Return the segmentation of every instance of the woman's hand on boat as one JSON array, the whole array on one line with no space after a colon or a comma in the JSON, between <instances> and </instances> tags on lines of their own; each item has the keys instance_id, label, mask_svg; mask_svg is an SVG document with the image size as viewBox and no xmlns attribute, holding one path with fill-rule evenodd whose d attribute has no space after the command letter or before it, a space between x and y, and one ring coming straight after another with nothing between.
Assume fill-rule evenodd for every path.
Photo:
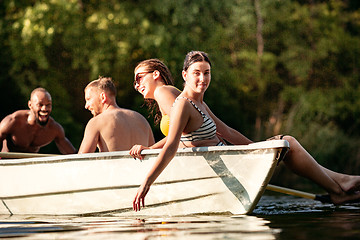
<instances>
[{"instance_id":1,"label":"woman's hand on boat","mask_svg":"<svg viewBox=\"0 0 360 240\"><path fill-rule=\"evenodd\" d=\"M150 185L145 184L143 183L138 190L134 200L133 203L133 210L136 211L140 211L142 204L142 207L145 207L145 197L148 192L150 189Z\"/></svg>"},{"instance_id":2,"label":"woman's hand on boat","mask_svg":"<svg viewBox=\"0 0 360 240\"><path fill-rule=\"evenodd\" d=\"M143 155L141 155L141 151L145 149L149 149L151 148L140 145L134 145L130 150L129 154L134 158L136 159L137 158L141 160L143 159Z\"/></svg>"}]
</instances>

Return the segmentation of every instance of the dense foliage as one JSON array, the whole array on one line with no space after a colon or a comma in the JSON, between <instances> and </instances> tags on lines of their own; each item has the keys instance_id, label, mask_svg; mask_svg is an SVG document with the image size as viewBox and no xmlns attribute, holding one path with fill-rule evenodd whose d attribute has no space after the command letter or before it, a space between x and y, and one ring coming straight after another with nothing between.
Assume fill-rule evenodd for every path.
<instances>
[{"instance_id":1,"label":"dense foliage","mask_svg":"<svg viewBox=\"0 0 360 240\"><path fill-rule=\"evenodd\" d=\"M175 78L177 87L182 88L181 69L184 56L189 50L202 50L208 52L213 62L211 86L206 95L206 102L221 119L253 140L263 140L273 135L281 133L294 135L321 163L335 170L358 173L360 162L359 142L360 130L360 9L360 3L355 0L306 1L284 0L230 0L226 1L208 0L191 1L183 0L135 0L131 1L69 0L2 0L0 4L0 57L1 118L16 110L26 108L29 94L33 88L40 86L47 88L52 95L54 104L53 117L64 126L67 135L76 147L80 145L85 125L91 116L84 108L83 89L87 83L100 75L113 77L118 87L118 105L136 110L147 116L147 110L141 107L144 99L132 89L133 69L140 60L157 57L167 63ZM156 125L153 129L158 140L161 136ZM44 151L56 151L51 146Z\"/></svg>"}]
</instances>

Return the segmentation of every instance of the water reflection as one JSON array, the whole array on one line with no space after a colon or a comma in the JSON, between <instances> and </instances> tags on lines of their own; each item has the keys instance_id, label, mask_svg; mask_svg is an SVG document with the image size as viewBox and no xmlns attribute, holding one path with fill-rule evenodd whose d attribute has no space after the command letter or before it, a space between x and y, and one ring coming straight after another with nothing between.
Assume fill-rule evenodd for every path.
<instances>
[{"instance_id":1,"label":"water reflection","mask_svg":"<svg viewBox=\"0 0 360 240\"><path fill-rule=\"evenodd\" d=\"M360 215L360 205L353 205L335 206L314 201L290 197L264 196L251 216L224 214L216 214L187 216L143 218L125 217L111 215L91 217L69 216L0 216L0 238L7 239L19 237L23 239L125 239L191 239L248 239L252 240L273 239L333 239L348 238L355 239L359 237Z\"/></svg>"},{"instance_id":2,"label":"water reflection","mask_svg":"<svg viewBox=\"0 0 360 240\"><path fill-rule=\"evenodd\" d=\"M47 216L32 217L22 216L0 217L0 237L4 238L11 237L23 237L23 239L92 239L111 239L115 238L124 239L158 239L162 238L171 239L228 239L241 238L258 240L261 239L275 239L275 235L278 231L267 226L270 222L260 217L252 216L212 215L201 216L188 216L161 218L136 219L112 216L110 217L59 217L55 218Z\"/></svg>"}]
</instances>

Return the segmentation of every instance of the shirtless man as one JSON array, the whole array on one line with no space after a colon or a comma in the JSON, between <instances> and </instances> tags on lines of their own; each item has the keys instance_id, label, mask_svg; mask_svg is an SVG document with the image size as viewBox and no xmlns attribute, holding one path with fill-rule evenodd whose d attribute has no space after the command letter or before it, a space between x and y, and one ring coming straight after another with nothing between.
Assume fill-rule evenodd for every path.
<instances>
[{"instance_id":1,"label":"shirtless man","mask_svg":"<svg viewBox=\"0 0 360 240\"><path fill-rule=\"evenodd\" d=\"M28 104L29 110L19 110L5 117L0 124L0 148L2 152L22 152L35 153L39 152L40 148L54 141L61 153L66 154L76 153L76 150L69 140L65 137L64 128L50 116L52 109L52 101L50 93L43 88L37 88L32 91Z\"/></svg>"},{"instance_id":2,"label":"shirtless man","mask_svg":"<svg viewBox=\"0 0 360 240\"><path fill-rule=\"evenodd\" d=\"M101 77L100 78L89 83L84 90L86 103L85 108L89 110L93 115L94 117L90 119L86 127L83 140L79 149L79 153L84 153L95 152L97 146L101 152L128 150L135 144L140 144L148 146L154 144L154 137L150 126L147 120L139 113L131 110L120 108L116 102L116 88L111 78Z\"/></svg>"}]
</instances>

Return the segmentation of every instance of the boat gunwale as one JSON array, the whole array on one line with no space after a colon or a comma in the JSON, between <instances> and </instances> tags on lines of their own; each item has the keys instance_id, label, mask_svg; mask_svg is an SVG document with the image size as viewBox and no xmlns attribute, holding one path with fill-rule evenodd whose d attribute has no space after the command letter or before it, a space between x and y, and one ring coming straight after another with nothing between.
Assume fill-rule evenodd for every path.
<instances>
[{"instance_id":1,"label":"boat gunwale","mask_svg":"<svg viewBox=\"0 0 360 240\"><path fill-rule=\"evenodd\" d=\"M39 164L61 162L81 161L102 160L108 160L126 158L130 158L129 151L114 151L112 152L102 152L90 153L78 154L56 155L46 155L45 153L43 157L40 153L38 157L16 158L0 159L0 167L10 166L14 165L35 164ZM245 145L235 145L217 146L201 147L183 148L179 148L175 156L184 156L202 154L213 153L218 152L223 154L227 152L242 152L265 149L277 149L290 148L288 141L284 140L270 140L266 141L258 142ZM147 160L152 157L156 156L160 153L161 149L148 149L141 151L145 156L144 160Z\"/></svg>"}]
</instances>

